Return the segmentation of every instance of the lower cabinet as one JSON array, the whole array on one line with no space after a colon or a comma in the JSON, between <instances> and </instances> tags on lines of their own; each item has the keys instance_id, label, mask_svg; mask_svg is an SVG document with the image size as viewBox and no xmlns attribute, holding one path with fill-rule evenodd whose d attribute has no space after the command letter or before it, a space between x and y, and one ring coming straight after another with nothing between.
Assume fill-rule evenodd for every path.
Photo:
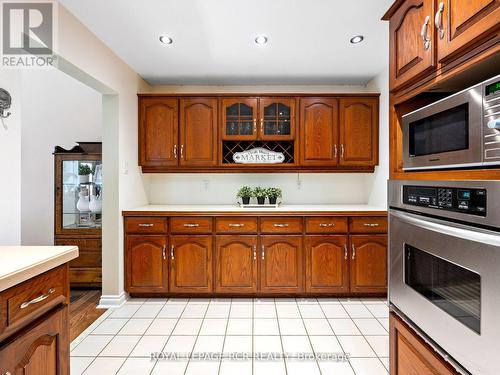
<instances>
[{"instance_id":1,"label":"lower cabinet","mask_svg":"<svg viewBox=\"0 0 500 375\"><path fill-rule=\"evenodd\" d=\"M168 269L167 254L168 240L166 236L156 235L127 235L126 240L125 265L125 279L128 293L138 293L142 292L147 293L168 292Z\"/></svg>"},{"instance_id":2,"label":"lower cabinet","mask_svg":"<svg viewBox=\"0 0 500 375\"><path fill-rule=\"evenodd\" d=\"M266 293L280 292L281 293L298 293L303 291L303 263L302 240L302 236L293 236L269 235L267 236L261 236L261 246L260 291Z\"/></svg>"},{"instance_id":3,"label":"lower cabinet","mask_svg":"<svg viewBox=\"0 0 500 375\"><path fill-rule=\"evenodd\" d=\"M309 235L305 237L306 267L306 282L305 284L306 292L315 293L345 293L349 291L349 279L348 236L338 236L334 235L318 236Z\"/></svg>"},{"instance_id":4,"label":"lower cabinet","mask_svg":"<svg viewBox=\"0 0 500 375\"><path fill-rule=\"evenodd\" d=\"M0 348L0 374L8 374L65 375L69 375L69 332L67 323L68 319L67 307L61 307L28 326L12 339L3 344Z\"/></svg>"},{"instance_id":5,"label":"lower cabinet","mask_svg":"<svg viewBox=\"0 0 500 375\"><path fill-rule=\"evenodd\" d=\"M390 330L389 334L390 342L390 375L413 375L428 374L451 375L458 375L458 373L426 343L405 323L393 313L390 314Z\"/></svg>"},{"instance_id":6,"label":"lower cabinet","mask_svg":"<svg viewBox=\"0 0 500 375\"><path fill-rule=\"evenodd\" d=\"M216 281L215 291L222 293L255 293L257 290L257 246L258 240L257 236L247 235L221 235L216 237L216 273L215 277Z\"/></svg>"},{"instance_id":7,"label":"lower cabinet","mask_svg":"<svg viewBox=\"0 0 500 375\"><path fill-rule=\"evenodd\" d=\"M373 235L354 235L350 236L351 253L350 266L350 291L364 293L386 293L387 289L387 235Z\"/></svg>"},{"instance_id":8,"label":"lower cabinet","mask_svg":"<svg viewBox=\"0 0 500 375\"><path fill-rule=\"evenodd\" d=\"M175 235L170 237L171 246L170 251L170 292L186 293L197 292L205 293L212 292L212 235Z\"/></svg>"}]
</instances>

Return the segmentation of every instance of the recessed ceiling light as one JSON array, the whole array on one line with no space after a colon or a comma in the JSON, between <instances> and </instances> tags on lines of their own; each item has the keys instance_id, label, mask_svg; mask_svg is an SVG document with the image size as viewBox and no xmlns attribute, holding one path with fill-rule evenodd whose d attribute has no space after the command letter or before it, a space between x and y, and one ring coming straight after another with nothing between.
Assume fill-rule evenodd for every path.
<instances>
[{"instance_id":1,"label":"recessed ceiling light","mask_svg":"<svg viewBox=\"0 0 500 375\"><path fill-rule=\"evenodd\" d=\"M170 37L166 35L161 35L159 38L160 42L164 43L165 44L169 45L173 43L173 39Z\"/></svg>"},{"instance_id":2,"label":"recessed ceiling light","mask_svg":"<svg viewBox=\"0 0 500 375\"><path fill-rule=\"evenodd\" d=\"M364 36L360 35L357 35L355 36L350 39L350 43L352 44L356 44L360 43L364 40Z\"/></svg>"},{"instance_id":3,"label":"recessed ceiling light","mask_svg":"<svg viewBox=\"0 0 500 375\"><path fill-rule=\"evenodd\" d=\"M268 38L266 36L260 35L255 38L255 43L258 45L264 45L268 42Z\"/></svg>"}]
</instances>

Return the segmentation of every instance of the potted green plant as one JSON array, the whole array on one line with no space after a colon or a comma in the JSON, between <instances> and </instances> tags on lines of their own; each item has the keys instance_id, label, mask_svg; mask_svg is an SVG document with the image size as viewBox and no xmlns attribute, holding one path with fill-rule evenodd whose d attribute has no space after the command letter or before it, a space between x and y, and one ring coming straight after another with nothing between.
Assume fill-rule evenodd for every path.
<instances>
[{"instance_id":1,"label":"potted green plant","mask_svg":"<svg viewBox=\"0 0 500 375\"><path fill-rule=\"evenodd\" d=\"M247 204L248 205L250 201L250 199L253 195L253 192L251 187L248 186L244 186L240 188L237 193L237 198L241 198L243 204Z\"/></svg>"},{"instance_id":2,"label":"potted green plant","mask_svg":"<svg viewBox=\"0 0 500 375\"><path fill-rule=\"evenodd\" d=\"M273 187L269 187L271 188L266 189L266 196L268 197L270 205L271 204L276 204L278 198L282 197L282 190L279 188Z\"/></svg>"},{"instance_id":3,"label":"potted green plant","mask_svg":"<svg viewBox=\"0 0 500 375\"><path fill-rule=\"evenodd\" d=\"M90 166L86 164L80 164L78 173L79 175L79 182L80 184L84 183L88 183L90 180L90 175L92 172L92 170Z\"/></svg>"},{"instance_id":4,"label":"potted green plant","mask_svg":"<svg viewBox=\"0 0 500 375\"><path fill-rule=\"evenodd\" d=\"M261 187L255 187L253 191L253 195L257 200L258 204L262 205L263 204L265 203L266 193L266 189Z\"/></svg>"}]
</instances>

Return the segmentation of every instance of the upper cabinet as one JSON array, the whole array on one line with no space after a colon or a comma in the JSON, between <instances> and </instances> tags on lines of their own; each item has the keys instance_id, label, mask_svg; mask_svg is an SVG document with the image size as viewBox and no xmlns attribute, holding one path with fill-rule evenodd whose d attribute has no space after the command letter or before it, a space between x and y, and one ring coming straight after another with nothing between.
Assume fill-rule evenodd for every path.
<instances>
[{"instance_id":1,"label":"upper cabinet","mask_svg":"<svg viewBox=\"0 0 500 375\"><path fill-rule=\"evenodd\" d=\"M226 98L222 100L221 106L222 118L222 139L227 140L252 140L257 138L258 132L257 127L258 105L258 98Z\"/></svg>"},{"instance_id":2,"label":"upper cabinet","mask_svg":"<svg viewBox=\"0 0 500 375\"><path fill-rule=\"evenodd\" d=\"M260 122L259 133L259 138L263 140L290 140L295 138L295 99L291 98L260 98L259 109Z\"/></svg>"},{"instance_id":3,"label":"upper cabinet","mask_svg":"<svg viewBox=\"0 0 500 375\"><path fill-rule=\"evenodd\" d=\"M469 45L473 43L487 33L499 28L500 24L500 2L497 0L478 0L472 1L452 0L439 1L435 15L435 26L437 30L438 54L439 61L445 60Z\"/></svg>"},{"instance_id":4,"label":"upper cabinet","mask_svg":"<svg viewBox=\"0 0 500 375\"><path fill-rule=\"evenodd\" d=\"M141 99L139 109L139 162L141 166L158 167L163 167L176 166L178 162L178 152L177 148L178 136L178 98L160 98L150 97Z\"/></svg>"},{"instance_id":5,"label":"upper cabinet","mask_svg":"<svg viewBox=\"0 0 500 375\"><path fill-rule=\"evenodd\" d=\"M338 101L334 98L322 97L324 98L305 98L300 100L300 161L302 165L323 166L336 166L338 163L338 123L339 119L338 112Z\"/></svg>"},{"instance_id":6,"label":"upper cabinet","mask_svg":"<svg viewBox=\"0 0 500 375\"><path fill-rule=\"evenodd\" d=\"M340 99L340 155L339 164L342 166L360 166L364 165L368 166L378 164L378 103L377 99L357 98Z\"/></svg>"},{"instance_id":7,"label":"upper cabinet","mask_svg":"<svg viewBox=\"0 0 500 375\"><path fill-rule=\"evenodd\" d=\"M179 132L180 136L179 141L180 145L179 148L180 166L213 166L217 164L217 98L182 98L180 101L180 115Z\"/></svg>"},{"instance_id":8,"label":"upper cabinet","mask_svg":"<svg viewBox=\"0 0 500 375\"><path fill-rule=\"evenodd\" d=\"M415 79L435 67L436 62L433 20L434 12L434 0L406 0L390 18L390 44L389 48L390 54L390 85L391 89L395 89Z\"/></svg>"}]
</instances>

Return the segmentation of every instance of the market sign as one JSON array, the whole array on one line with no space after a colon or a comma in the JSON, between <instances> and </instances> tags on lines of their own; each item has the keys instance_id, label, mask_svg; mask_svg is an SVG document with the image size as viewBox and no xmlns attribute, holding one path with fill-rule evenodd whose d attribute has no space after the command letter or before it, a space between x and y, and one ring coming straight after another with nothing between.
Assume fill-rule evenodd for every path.
<instances>
[{"instance_id":1,"label":"market sign","mask_svg":"<svg viewBox=\"0 0 500 375\"><path fill-rule=\"evenodd\" d=\"M280 152L276 152L272 151L262 148L258 147L240 152L233 153L233 159L235 163L244 164L276 164L283 163L285 159L284 154Z\"/></svg>"}]
</instances>

